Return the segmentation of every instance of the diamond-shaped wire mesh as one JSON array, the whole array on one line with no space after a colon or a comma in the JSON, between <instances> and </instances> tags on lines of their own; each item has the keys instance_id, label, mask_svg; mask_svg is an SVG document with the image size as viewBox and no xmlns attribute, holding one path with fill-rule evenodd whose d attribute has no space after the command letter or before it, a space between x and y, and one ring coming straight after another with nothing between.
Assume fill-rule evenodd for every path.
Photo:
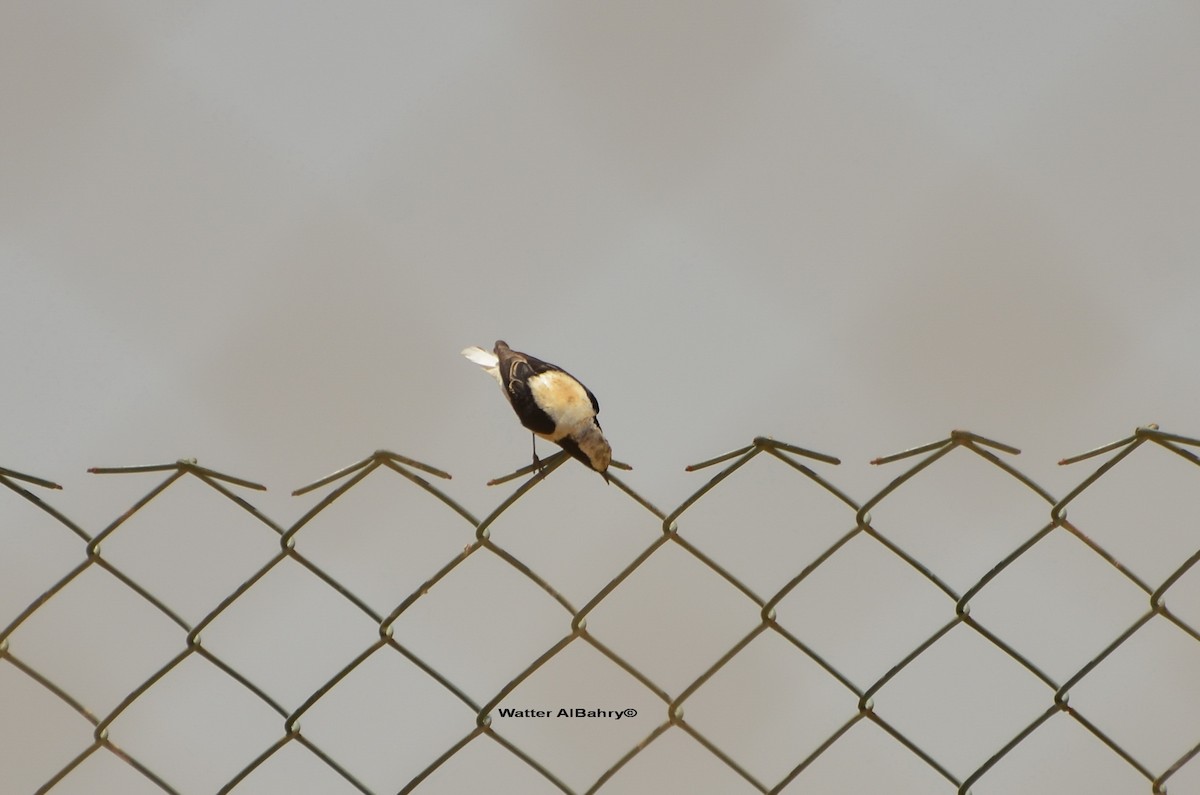
<instances>
[{"instance_id":1,"label":"diamond-shaped wire mesh","mask_svg":"<svg viewBox=\"0 0 1200 795\"><path fill-rule=\"evenodd\" d=\"M793 791L832 778L848 791L896 790L904 780L916 791L1058 791L1096 775L1120 792L1200 779L1200 692L1199 555L1195 526L1173 527L1171 554L1126 566L1108 547L1142 531L1132 496L1088 506L1107 474L1145 445L1183 461L1170 492L1146 499L1188 501L1195 492L1198 440L1148 428L1063 463L1110 456L1063 498L1054 497L1009 463L1016 449L966 431L871 463L913 462L878 493L859 504L817 470L838 460L769 438L688 468L718 471L678 507L665 513L614 475L607 504L587 505L588 536L579 548L582 567L563 569L544 553L562 530L532 492L570 482L546 480L565 460L549 459L484 518L476 517L426 479L448 474L384 450L296 492L325 494L290 528L275 523L242 495L264 487L184 461L160 466L92 470L99 473L161 473L165 479L93 537L32 491L58 487L49 481L0 468L3 596L0 610L0 762L5 792L69 793L102 779L113 792L457 792L477 788L481 769L495 792ZM957 479L969 467L989 486L982 498ZM1105 516L1127 526L1102 544ZM149 548L152 566L128 551Z\"/></svg>"}]
</instances>

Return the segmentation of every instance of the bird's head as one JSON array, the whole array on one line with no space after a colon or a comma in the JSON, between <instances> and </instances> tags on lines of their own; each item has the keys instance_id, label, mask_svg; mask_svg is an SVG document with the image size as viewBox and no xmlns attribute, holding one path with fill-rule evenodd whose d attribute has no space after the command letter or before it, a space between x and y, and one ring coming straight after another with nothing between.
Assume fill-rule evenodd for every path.
<instances>
[{"instance_id":1,"label":"bird's head","mask_svg":"<svg viewBox=\"0 0 1200 795\"><path fill-rule=\"evenodd\" d=\"M608 480L607 470L611 462L611 448L599 427L593 423L581 431L571 435L582 455L581 459L585 461L592 469L600 473Z\"/></svg>"}]
</instances>

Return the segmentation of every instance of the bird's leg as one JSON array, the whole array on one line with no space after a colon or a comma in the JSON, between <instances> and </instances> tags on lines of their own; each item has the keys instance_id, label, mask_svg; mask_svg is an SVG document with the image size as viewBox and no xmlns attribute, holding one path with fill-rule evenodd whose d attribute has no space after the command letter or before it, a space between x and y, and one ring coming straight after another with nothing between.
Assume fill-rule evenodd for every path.
<instances>
[{"instance_id":1,"label":"bird's leg","mask_svg":"<svg viewBox=\"0 0 1200 795\"><path fill-rule=\"evenodd\" d=\"M541 462L537 455L536 450L536 435L531 432L532 452L532 456L533 464L540 468Z\"/></svg>"}]
</instances>

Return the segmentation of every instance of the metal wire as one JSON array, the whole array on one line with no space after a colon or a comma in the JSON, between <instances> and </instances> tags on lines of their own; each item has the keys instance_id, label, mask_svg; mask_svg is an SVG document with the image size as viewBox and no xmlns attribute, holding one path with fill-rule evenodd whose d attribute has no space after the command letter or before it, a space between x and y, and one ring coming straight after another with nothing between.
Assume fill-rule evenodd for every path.
<instances>
[{"instance_id":1,"label":"metal wire","mask_svg":"<svg viewBox=\"0 0 1200 795\"><path fill-rule=\"evenodd\" d=\"M82 543L85 560L55 582L0 630L0 664L62 702L92 727L92 740L36 790L46 794L93 754L109 753L165 793L178 794L169 771L158 771L109 739L109 727L120 715L193 656L215 666L281 718L281 735L216 791L226 794L292 742L301 745L359 792L375 795L350 767L301 731L301 718L384 646L394 650L476 715L475 725L402 786L400 793L418 792L433 772L480 737L488 738L563 793L598 792L621 770L670 731L684 732L756 791L775 794L791 784L857 724L869 721L963 794L1051 718L1064 713L1144 779L1152 793L1166 793L1166 783L1200 753L1200 730L1196 745L1165 767L1154 769L1069 703L1071 691L1152 619L1160 617L1198 643L1200 632L1166 607L1165 594L1200 561L1199 549L1156 585L1138 577L1067 518L1067 507L1140 447L1154 444L1198 465L1200 441L1145 426L1128 437L1059 462L1069 464L1113 454L1062 498L1056 498L997 454L1017 455L1018 449L967 431L953 431L948 438L871 461L879 465L916 459L875 495L859 504L814 469L813 464L836 465L839 459L766 437L756 437L750 445L688 467L689 472L721 466L717 473L672 511L663 512L614 474L611 483L660 523L662 532L583 605L575 605L536 571L492 538L491 525L564 463L565 453L492 482L530 476L489 514L479 519L421 475L447 479L450 474L385 449L293 492L297 495L334 487L290 527L279 526L232 489L261 490L265 487L182 460L172 464L90 470L99 474L162 472L167 476L94 538L26 487L59 489L53 482L0 467L0 484L47 515ZM971 615L971 602L1003 572L1053 532L1070 533L1147 597L1149 608L1073 674L1060 681ZM777 620L777 606L856 537L871 539L953 601L954 613L867 686L862 686ZM491 556L532 583L570 615L569 632L532 660L505 685L481 702L396 635L396 621L454 570L476 555ZM769 632L802 653L856 698L857 709L777 781L762 781L685 717L685 705L753 641ZM1016 662L1045 690L1045 708L967 776L957 776L949 765L874 710L874 700L896 677L961 625ZM185 477L195 479L278 535L279 551L193 625L101 552L101 545L135 514ZM550 769L550 763L521 747L493 725L492 714L499 704L569 645L586 644L627 673L664 705L663 718L583 790L573 789ZM474 529L474 541L432 573L385 615L297 548L296 535L307 524L379 469L393 472L441 502L449 512ZM671 544L725 581L757 608L761 620L683 688L672 693L587 629L588 617L658 551ZM289 557L378 625L378 637L292 710L267 693L269 689L202 644L201 635L219 616L239 609L239 602ZM1046 504L1047 521L965 590L957 590L872 522L872 509L951 452L961 448L1010 477ZM107 711L101 714L21 657L18 629L89 569L102 570L184 631L185 646ZM776 592L761 594L680 534L680 527L702 498L755 458L764 455L776 459L843 504L854 526L801 568ZM0 712L0 720L20 722L21 716Z\"/></svg>"}]
</instances>

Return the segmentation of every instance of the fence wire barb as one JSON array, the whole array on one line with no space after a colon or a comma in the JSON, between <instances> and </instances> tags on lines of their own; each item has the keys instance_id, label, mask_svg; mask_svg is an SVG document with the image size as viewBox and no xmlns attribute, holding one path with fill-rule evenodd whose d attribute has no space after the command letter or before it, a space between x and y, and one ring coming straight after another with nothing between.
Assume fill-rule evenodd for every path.
<instances>
[{"instance_id":1,"label":"fence wire barb","mask_svg":"<svg viewBox=\"0 0 1200 795\"><path fill-rule=\"evenodd\" d=\"M61 490L62 486L52 481L26 474L0 466L0 477L19 481L53 490Z\"/></svg>"},{"instance_id":2,"label":"fence wire barb","mask_svg":"<svg viewBox=\"0 0 1200 795\"><path fill-rule=\"evenodd\" d=\"M875 465L915 459L874 495L859 503L809 466L810 462L839 465L839 458L765 436L755 437L751 444L686 467L689 472L725 465L671 511L662 511L623 480L610 474L611 483L660 528L610 580L579 605L559 591L554 582L493 537L493 523L555 472L568 458L564 451L488 482L493 486L529 476L481 519L425 478L451 479L448 472L384 449L291 492L298 496L331 487L290 527L278 524L230 487L261 492L263 485L200 466L194 458L158 465L92 468L96 474L165 473L165 477L93 537L24 486L60 489L54 482L0 467L0 482L80 540L84 559L54 581L0 630L0 665L67 706L90 727L92 740L46 777L36 792L50 794L88 759L103 749L161 791L173 795L189 787L111 739L114 722L192 657L204 660L280 718L281 733L265 744L216 791L230 793L290 745L300 746L359 793L378 795L336 751L303 732L302 720L378 653L395 653L474 716L471 725L438 753L415 762L416 774L387 791L413 792L475 741L491 742L553 788L568 795L599 792L665 734L677 729L757 793L781 793L860 725L872 725L960 793L966 793L1056 716L1065 716L1146 781L1152 793L1166 793L1167 782L1200 755L1200 740L1157 771L1114 737L1113 730L1071 704L1071 691L1156 618L1200 643L1198 629L1166 606L1167 593L1200 563L1199 548L1155 584L1141 578L1067 518L1067 507L1145 443L1157 445L1198 466L1200 440L1146 425L1125 438L1059 461L1064 465L1112 454L1062 498L1056 498L998 454L1019 455L1018 448L965 430L954 430L945 439L870 460ZM1068 534L1146 597L1147 607L1066 678L1052 675L1016 644L971 613L972 600L1055 531ZM102 545L139 512L183 478L193 478L247 514L278 541L278 549L195 623L102 552ZM946 616L869 681L859 681L808 638L779 622L783 601L856 539L867 539L909 568L949 600ZM385 471L401 477L448 508L473 533L473 540L382 611L297 544L302 529L374 474ZM971 770L960 770L876 708L876 700L903 672L961 627L1013 661L1041 688L1046 702ZM478 699L468 685L442 670L397 627L402 617L468 560L483 554L527 581L569 619L559 635L529 658L505 684ZM662 712L584 788L572 787L548 760L505 734L492 712L544 667L577 643L590 648L627 674L661 706ZM960 447L1016 483L1046 506L1047 518L965 588L957 588L899 541L887 524L875 524L871 511ZM855 708L810 748L797 749L785 772L771 781L686 716L686 704L760 638L770 635L805 657L851 698ZM592 634L587 619L668 544L718 578L753 607L758 619L682 686L668 687L630 660L629 652ZM317 579L376 626L378 634L296 703L269 693L270 686L202 642L202 633L221 616L243 609L243 599L287 560ZM90 700L22 656L22 626L90 570L102 571L181 630L183 644L106 711L92 708ZM703 498L762 454L781 463L846 510L848 528L771 591L748 582L680 529L690 511L701 511ZM6 711L4 721L21 720Z\"/></svg>"},{"instance_id":3,"label":"fence wire barb","mask_svg":"<svg viewBox=\"0 0 1200 795\"><path fill-rule=\"evenodd\" d=\"M292 491L292 496L300 496L367 468L372 468L382 465L395 467L402 465L431 474L439 478L448 480L452 478L451 474L413 459L385 450L377 450L370 456L360 461L340 469L312 483Z\"/></svg>"},{"instance_id":4,"label":"fence wire barb","mask_svg":"<svg viewBox=\"0 0 1200 795\"><path fill-rule=\"evenodd\" d=\"M547 475L565 461L569 454L564 451L560 451L547 458L535 459L532 463L519 468L508 474L488 480L486 486L492 486L499 485L516 479L524 475L532 473L543 473ZM609 467L625 471L632 471L633 467L626 463L616 460L611 460ZM611 471L607 476L612 477Z\"/></svg>"}]
</instances>

